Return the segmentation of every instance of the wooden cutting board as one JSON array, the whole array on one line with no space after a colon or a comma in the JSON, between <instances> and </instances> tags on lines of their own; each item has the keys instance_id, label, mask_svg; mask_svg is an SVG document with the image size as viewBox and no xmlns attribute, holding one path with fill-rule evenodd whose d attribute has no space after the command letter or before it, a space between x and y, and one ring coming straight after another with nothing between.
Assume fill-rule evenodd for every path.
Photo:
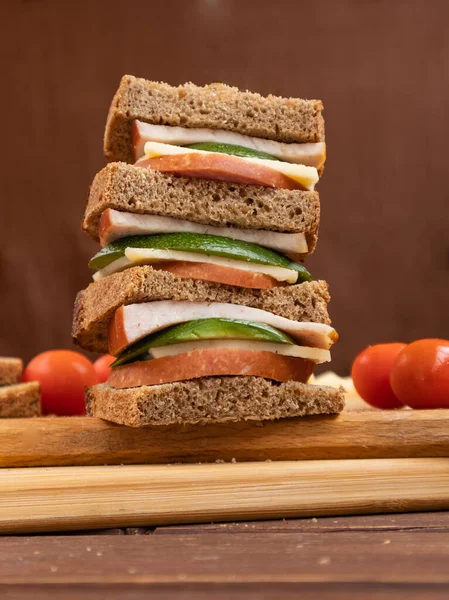
<instances>
[{"instance_id":1,"label":"wooden cutting board","mask_svg":"<svg viewBox=\"0 0 449 600\"><path fill-rule=\"evenodd\" d=\"M0 533L9 533L165 524L309 516L449 509L449 458L421 458L417 459L387 459L292 461L195 465L145 465L8 469L0 470Z\"/></svg>"},{"instance_id":2,"label":"wooden cutting board","mask_svg":"<svg viewBox=\"0 0 449 600\"><path fill-rule=\"evenodd\" d=\"M28 467L0 469L0 533L12 533L232 520L449 509L449 412L442 410L437 411L349 412L337 416L287 420L259 425L253 423L134 429L84 417L66 418L14 419L0 421L0 467ZM210 464L172 464L181 462Z\"/></svg>"},{"instance_id":3,"label":"wooden cutting board","mask_svg":"<svg viewBox=\"0 0 449 600\"><path fill-rule=\"evenodd\" d=\"M344 412L338 416L325 416L267 422L262 425L249 422L202 426L184 426L134 429L87 417L16 419L0 419L0 467L102 465L150 463L157 464L186 462L190 463L224 461L246 461L324 459L408 458L419 457L449 457L449 410L399 411L384 411Z\"/></svg>"}]
</instances>

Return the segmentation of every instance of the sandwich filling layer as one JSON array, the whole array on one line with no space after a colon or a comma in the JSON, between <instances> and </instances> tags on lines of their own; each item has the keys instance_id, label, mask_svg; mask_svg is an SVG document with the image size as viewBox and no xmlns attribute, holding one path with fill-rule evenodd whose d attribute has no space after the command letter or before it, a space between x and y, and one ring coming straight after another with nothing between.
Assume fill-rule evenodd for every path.
<instances>
[{"instance_id":1,"label":"sandwich filling layer","mask_svg":"<svg viewBox=\"0 0 449 600\"><path fill-rule=\"evenodd\" d=\"M256 351L262 351L280 355L306 359L319 364L330 361L330 354L329 350L299 346L295 344L288 344L250 341L244 340L213 339L170 344L163 346L151 347L148 352L152 358L156 359L168 356L174 356L198 350L211 349L225 349Z\"/></svg>"},{"instance_id":2,"label":"sandwich filling layer","mask_svg":"<svg viewBox=\"0 0 449 600\"><path fill-rule=\"evenodd\" d=\"M280 382L293 381L307 382L316 364L330 360L329 350L298 345L294 338L288 334L265 323L240 319L215 318L217 317L186 321L160 329L148 335L126 348L112 365L113 368L108 380L109 385L118 388L138 387L144 385L156 385L204 377L239 375L262 377ZM156 312L162 303L157 301ZM174 309L180 304L190 303L175 303Z\"/></svg>"},{"instance_id":3,"label":"sandwich filling layer","mask_svg":"<svg viewBox=\"0 0 449 600\"><path fill-rule=\"evenodd\" d=\"M261 377L281 382L294 381L306 383L313 371L315 365L312 361L280 355L264 351L257 351L234 348L208 348L195 350L174 356L168 356L158 359L132 363L112 370L108 380L109 385L116 388L127 388L156 385L206 377L238 375Z\"/></svg>"},{"instance_id":4,"label":"sandwich filling layer","mask_svg":"<svg viewBox=\"0 0 449 600\"><path fill-rule=\"evenodd\" d=\"M306 237L304 233L283 233L274 231L247 229L240 229L236 227L226 226L222 227L197 223L177 218L146 214L137 214L120 211L108 208L101 215L98 232L102 248L115 240L125 237L141 235L168 233L186 233L207 234L254 243L287 255L293 259L308 252Z\"/></svg>"},{"instance_id":5,"label":"sandwich filling layer","mask_svg":"<svg viewBox=\"0 0 449 600\"><path fill-rule=\"evenodd\" d=\"M158 331L152 333L131 345L116 359L112 366L114 367L145 358L157 358L210 347L229 347L250 350L264 350L269 352L308 359L318 363L330 361L330 354L328 350L297 345L292 337L283 331L265 323L240 319L210 317L192 320L169 326Z\"/></svg>"},{"instance_id":6,"label":"sandwich filling layer","mask_svg":"<svg viewBox=\"0 0 449 600\"><path fill-rule=\"evenodd\" d=\"M118 272L131 267L141 265L149 265L167 262L171 263L176 262L179 264L192 262L206 267L205 272L209 265L220 267L227 270L238 271L248 271L252 274L264 274L279 282L296 283L298 278L298 273L291 269L236 260L206 255L199 253L159 249L129 247L125 249L125 256L112 262L107 266L96 273L93 277L95 281L99 280L113 273Z\"/></svg>"},{"instance_id":7,"label":"sandwich filling layer","mask_svg":"<svg viewBox=\"0 0 449 600\"><path fill-rule=\"evenodd\" d=\"M287 283L292 284L311 280L311 276L304 266L272 250L253 243L214 235L190 233L169 233L126 237L110 243L94 256L89 263L89 267L96 270L93 280L99 280L112 274L134 266L143 265L158 265L163 269L164 263L169 263L169 271L173 264L178 264L178 274L187 276L188 267L182 267L195 262L198 267L197 278L207 280L209 272L212 281L247 287L256 287L258 276L262 275L279 284ZM262 282L261 289L273 287L276 283ZM250 273L246 284L245 272Z\"/></svg>"},{"instance_id":8,"label":"sandwich filling layer","mask_svg":"<svg viewBox=\"0 0 449 600\"><path fill-rule=\"evenodd\" d=\"M199 128L187 128L175 126L157 125L135 120L133 124L133 146L135 162L145 154L145 142L157 142L179 146L187 146L199 143L210 143L234 145L271 155L279 160L314 167L318 169L323 166L326 156L326 147L324 142L308 143L284 143L246 135L221 129Z\"/></svg>"},{"instance_id":9,"label":"sandwich filling layer","mask_svg":"<svg viewBox=\"0 0 449 600\"><path fill-rule=\"evenodd\" d=\"M270 326L287 334L298 344L328 350L338 337L336 331L328 325L320 323L294 321L274 314L264 310L235 304L164 300L147 303L133 304L119 307L110 323L108 339L110 353L116 356L136 342L154 333L171 326L189 321L214 318L219 319L245 320Z\"/></svg>"},{"instance_id":10,"label":"sandwich filling layer","mask_svg":"<svg viewBox=\"0 0 449 600\"><path fill-rule=\"evenodd\" d=\"M149 168L162 172L182 176L225 181L291 190L296 189L313 191L318 178L317 168L308 166L280 161L273 157L267 158L248 156L243 157L240 149L231 146L226 149L218 146L212 147L208 150L178 146L156 142L147 142L144 147L145 155L135 163L135 167Z\"/></svg>"}]
</instances>

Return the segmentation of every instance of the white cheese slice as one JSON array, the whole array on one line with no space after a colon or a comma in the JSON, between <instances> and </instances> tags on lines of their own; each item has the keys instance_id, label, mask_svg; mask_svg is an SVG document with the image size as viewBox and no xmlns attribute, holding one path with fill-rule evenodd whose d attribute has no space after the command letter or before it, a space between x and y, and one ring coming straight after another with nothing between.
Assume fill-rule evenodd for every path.
<instances>
[{"instance_id":1,"label":"white cheese slice","mask_svg":"<svg viewBox=\"0 0 449 600\"><path fill-rule=\"evenodd\" d=\"M286 356L301 358L312 361L318 364L325 362L329 362L331 359L329 350L299 346L291 344L274 343L257 341L213 339L214 340L202 340L168 345L149 349L149 354L155 359L167 356L174 356L180 354L202 349L215 348L241 349L255 351L264 351Z\"/></svg>"},{"instance_id":2,"label":"white cheese slice","mask_svg":"<svg viewBox=\"0 0 449 600\"><path fill-rule=\"evenodd\" d=\"M138 235L165 233L177 233L182 232L215 235L257 244L264 247L269 248L288 255L294 255L307 254L308 248L305 233L285 233L262 230L239 229L234 227L206 225L176 218L146 214L138 214L123 212L108 208L108 224L107 233L103 235L101 241L104 246L119 238Z\"/></svg>"},{"instance_id":3,"label":"white cheese slice","mask_svg":"<svg viewBox=\"0 0 449 600\"><path fill-rule=\"evenodd\" d=\"M94 281L98 281L114 273L120 272L132 266L134 266L130 260L125 256L112 262L108 265L102 269L95 272L92 277Z\"/></svg>"},{"instance_id":4,"label":"white cheese slice","mask_svg":"<svg viewBox=\"0 0 449 600\"><path fill-rule=\"evenodd\" d=\"M145 154L144 147L146 142L150 141L182 146L204 142L219 143L237 145L254 150L267 153L283 161L311 166L318 169L324 164L326 156L326 147L325 142L309 143L286 143L254 137L221 129L197 128L188 128L149 124L136 120L135 125L137 136L135 147L135 159L141 158Z\"/></svg>"},{"instance_id":5,"label":"white cheese slice","mask_svg":"<svg viewBox=\"0 0 449 600\"><path fill-rule=\"evenodd\" d=\"M122 257L111 263L106 267L96 272L93 278L96 281L105 277L115 272L121 271L131 266L148 265L155 263L167 261L181 261L210 264L237 269L242 271L246 271L268 275L278 281L285 281L289 283L296 283L298 276L297 271L290 269L260 264L199 253L181 251L137 248L128 247L125 251L125 261Z\"/></svg>"},{"instance_id":6,"label":"white cheese slice","mask_svg":"<svg viewBox=\"0 0 449 600\"><path fill-rule=\"evenodd\" d=\"M301 184L306 190L313 191L314 187L318 180L318 173L316 168L308 166L279 161L274 161L265 159L233 156L236 160L243 161L250 164L254 164L267 167L285 175ZM146 142L144 148L146 158L152 158L160 156L173 155L180 155L192 153L197 153L205 155L214 155L223 156L223 154L192 149L156 142Z\"/></svg>"},{"instance_id":7,"label":"white cheese slice","mask_svg":"<svg viewBox=\"0 0 449 600\"><path fill-rule=\"evenodd\" d=\"M329 325L318 323L294 321L257 308L225 303L192 302L186 301L165 300L146 303L133 304L124 306L120 309L121 315L120 328L126 339L126 347L138 340L154 332L175 324L197 319L218 318L239 319L264 323L286 332L303 345L325 349L329 349L338 337L336 331Z\"/></svg>"}]
</instances>

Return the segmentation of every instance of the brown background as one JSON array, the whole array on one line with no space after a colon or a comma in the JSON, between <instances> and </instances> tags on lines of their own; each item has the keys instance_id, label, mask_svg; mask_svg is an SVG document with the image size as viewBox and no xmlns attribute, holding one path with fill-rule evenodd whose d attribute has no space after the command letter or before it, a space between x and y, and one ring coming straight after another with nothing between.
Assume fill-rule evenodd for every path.
<instances>
[{"instance_id":1,"label":"brown background","mask_svg":"<svg viewBox=\"0 0 449 600\"><path fill-rule=\"evenodd\" d=\"M200 84L219 80L261 92L324 99L329 161L319 190L322 198L322 224L317 252L308 264L315 276L329 280L332 294L331 312L342 339L334 351L334 368L345 373L354 354L367 344L382 341L449 336L448 291L449 244L448 237L449 34L449 2L432 0L384 1L205 0L115 1L1 0L0 7L1 104L2 126L0 253L0 354L20 355L27 359L46 348L71 347L70 330L71 312L75 293L89 282L88 260L97 247L79 231L89 183L103 165L102 138L107 108L122 74L127 73L177 84L190 79Z\"/></svg>"}]
</instances>

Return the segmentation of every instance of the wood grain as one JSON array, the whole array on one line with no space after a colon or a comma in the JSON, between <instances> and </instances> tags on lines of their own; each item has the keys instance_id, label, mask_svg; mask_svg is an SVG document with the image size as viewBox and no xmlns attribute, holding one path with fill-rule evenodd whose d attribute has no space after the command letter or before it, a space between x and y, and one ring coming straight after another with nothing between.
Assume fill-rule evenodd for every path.
<instances>
[{"instance_id":1,"label":"wood grain","mask_svg":"<svg viewBox=\"0 0 449 600\"><path fill-rule=\"evenodd\" d=\"M449 509L449 459L443 458L412 459L313 461L197 465L146 465L95 467L59 467L4 470L0 472L0 532L8 533L167 524L329 515Z\"/></svg>"},{"instance_id":2,"label":"wood grain","mask_svg":"<svg viewBox=\"0 0 449 600\"><path fill-rule=\"evenodd\" d=\"M83 598L90 600L146 600L150 597L160 600L230 600L298 600L360 600L423 600L447 600L447 585L431 583L419 584L414 583L388 584L373 582L354 583L348 582L342 583L336 582L292 583L286 582L266 583L228 583L224 584L208 583L198 583L134 584L129 582L125 584L81 584L71 583L69 588L66 584L23 585L5 586L0 583L1 598L5 600L51 600L55 599L76 600Z\"/></svg>"},{"instance_id":3,"label":"wood grain","mask_svg":"<svg viewBox=\"0 0 449 600\"><path fill-rule=\"evenodd\" d=\"M306 532L321 535L328 533L351 531L361 532L378 531L386 532L393 531L402 531L421 532L428 531L449 533L449 511L435 511L433 512L420 512L368 515L310 517L251 521L218 522L218 523L167 525L152 527L145 526L103 529L98 530L92 529L65 531L57 531L56 535L63 536L84 535L88 536L95 535L157 535L221 533L232 534L243 533L247 534L258 533L269 535L279 533L297 533Z\"/></svg>"},{"instance_id":4,"label":"wood grain","mask_svg":"<svg viewBox=\"0 0 449 600\"><path fill-rule=\"evenodd\" d=\"M294 519L289 520L157 528L155 533L170 533L178 547L186 546L190 551L196 539L201 543L194 545L191 561L181 560L182 550L173 551L173 544L161 544L154 540L158 555L156 562L146 543L139 545L139 563L124 570L125 561L136 554L123 539L90 533L83 538L72 534L68 537L25 537L0 539L0 598L7 600L48 600L64 598L76 600L83 596L90 600L117 599L142 600L150 596L163 600L199 600L244 598L250 600L293 600L300 596L302 600L350 600L362 598L368 600L446 600L448 585L439 575L447 573L447 559L445 554L449 533L449 512ZM209 559L216 565L216 573L223 568L228 576L218 582L208 567L206 581L194 582L191 578L204 560L203 550L207 550ZM349 572L346 581L335 581L332 556L318 552L330 547L341 562L354 566L354 579ZM293 569L293 562L304 581L290 581L289 574ZM241 564L233 572L229 556L234 550ZM145 532L145 527L110 531L132 534ZM163 583L151 581L151 575L160 575L162 571L167 579ZM287 565L271 568L272 562L280 563L284 552ZM305 559L310 552L317 560L307 563ZM386 569L380 574L377 566L379 560ZM256 544L251 543L250 536L257 532ZM258 573L264 573L267 580L260 582ZM327 574L326 581L318 580L318 575ZM213 534L208 543L203 534ZM10 583L2 583L6 572ZM438 582L432 580L432 573L436 573ZM290 533L294 543L287 544ZM43 577L49 577L47 583L41 583ZM86 583L86 574L92 579Z\"/></svg>"},{"instance_id":5,"label":"wood grain","mask_svg":"<svg viewBox=\"0 0 449 600\"><path fill-rule=\"evenodd\" d=\"M449 420L447 410L428 411L389 411L344 412L339 417L317 417L267 422L263 425L246 422L231 424L133 429L92 418L52 418L0 420L0 467L122 464L230 461L234 458L238 461L375 458L449 457Z\"/></svg>"},{"instance_id":6,"label":"wood grain","mask_svg":"<svg viewBox=\"0 0 449 600\"><path fill-rule=\"evenodd\" d=\"M438 512L391 514L365 515L291 519L221 523L176 525L157 527L151 533L157 535L173 534L216 533L243 533L247 534L260 533L270 534L279 533L315 533L319 535L338 532L368 532L372 531L381 532L409 531L422 532L427 531L440 532L449 534L449 512L442 511Z\"/></svg>"},{"instance_id":7,"label":"wood grain","mask_svg":"<svg viewBox=\"0 0 449 600\"><path fill-rule=\"evenodd\" d=\"M346 531L365 532L376 531L381 532L400 531L423 532L428 531L449 533L449 511L435 511L433 512L420 512L368 515L310 517L252 521L237 521L200 524L196 523L150 527L145 526L103 529L97 530L93 529L65 531L58 531L56 535L64 536L83 535L89 536L96 535L164 535L220 533L233 534L241 533L250 534L256 533L269 535L279 533L297 533L306 532L321 535L328 533L342 532Z\"/></svg>"},{"instance_id":8,"label":"wood grain","mask_svg":"<svg viewBox=\"0 0 449 600\"><path fill-rule=\"evenodd\" d=\"M5 584L21 584L25 573L28 584L53 585L73 584L126 585L130 587L147 584L176 584L186 586L196 584L219 584L231 587L240 584L260 583L359 584L376 582L380 584L449 584L449 536L436 533L391 532L341 532L326 536L307 533L285 534L208 534L161 536L129 536L108 538L104 536L78 537L63 537L5 538L1 539L0 583Z\"/></svg>"}]
</instances>

